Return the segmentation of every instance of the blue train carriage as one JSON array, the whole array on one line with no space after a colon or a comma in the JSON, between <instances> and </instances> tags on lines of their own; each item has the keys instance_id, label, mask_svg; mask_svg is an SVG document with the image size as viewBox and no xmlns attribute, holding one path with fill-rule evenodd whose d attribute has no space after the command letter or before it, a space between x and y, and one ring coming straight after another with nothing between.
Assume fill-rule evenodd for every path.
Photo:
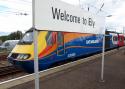
<instances>
[{"instance_id":1,"label":"blue train carriage","mask_svg":"<svg viewBox=\"0 0 125 89\"><path fill-rule=\"evenodd\" d=\"M103 42L102 38L103 36L99 34L78 33L66 32L61 32L43 31L38 31L38 37L37 35L38 43L38 51L39 65L39 69L40 71L48 68L55 63L63 61L68 60L71 58L78 57L85 55L86 55L98 52L102 50L102 42ZM30 72L34 72L34 54L33 47L34 49L33 40L33 31L31 28L30 30L26 32L24 36L15 47L9 55L8 57L8 61L14 65L20 67L26 71L32 73Z\"/></svg>"}]
</instances>

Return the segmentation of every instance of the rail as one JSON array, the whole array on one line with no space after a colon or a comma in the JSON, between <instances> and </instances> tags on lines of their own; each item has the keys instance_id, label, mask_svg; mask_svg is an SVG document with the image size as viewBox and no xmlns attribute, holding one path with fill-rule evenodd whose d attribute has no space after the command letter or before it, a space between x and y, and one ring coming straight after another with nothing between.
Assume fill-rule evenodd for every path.
<instances>
[{"instance_id":1,"label":"rail","mask_svg":"<svg viewBox=\"0 0 125 89\"><path fill-rule=\"evenodd\" d=\"M21 70L13 66L6 66L4 67L0 67L0 77L3 76L14 73L19 72L21 72Z\"/></svg>"},{"instance_id":2,"label":"rail","mask_svg":"<svg viewBox=\"0 0 125 89\"><path fill-rule=\"evenodd\" d=\"M9 53L10 52L5 51L7 52L2 51L4 52L0 52L0 62L2 60L6 60Z\"/></svg>"}]
</instances>

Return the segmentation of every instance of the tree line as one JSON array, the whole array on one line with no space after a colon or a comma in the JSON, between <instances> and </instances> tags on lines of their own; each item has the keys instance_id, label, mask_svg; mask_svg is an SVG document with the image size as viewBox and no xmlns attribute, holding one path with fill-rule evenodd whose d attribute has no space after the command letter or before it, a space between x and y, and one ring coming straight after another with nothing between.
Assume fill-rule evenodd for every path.
<instances>
[{"instance_id":1,"label":"tree line","mask_svg":"<svg viewBox=\"0 0 125 89\"><path fill-rule=\"evenodd\" d=\"M20 31L15 31L17 32L13 32L6 36L0 36L0 40L3 42L7 40L18 40L22 38L23 37L23 33Z\"/></svg>"}]
</instances>

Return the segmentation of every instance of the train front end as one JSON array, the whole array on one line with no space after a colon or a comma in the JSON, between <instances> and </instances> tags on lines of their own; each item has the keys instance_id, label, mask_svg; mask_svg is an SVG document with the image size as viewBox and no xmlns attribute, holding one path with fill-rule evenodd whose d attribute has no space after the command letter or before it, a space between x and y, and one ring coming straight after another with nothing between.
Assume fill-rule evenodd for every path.
<instances>
[{"instance_id":1,"label":"train front end","mask_svg":"<svg viewBox=\"0 0 125 89\"><path fill-rule=\"evenodd\" d=\"M24 36L14 48L11 53L10 53L8 57L8 61L12 64L17 67L19 67L25 70L26 71L32 73L30 72L34 72L34 51L33 36L33 30L30 30L26 32ZM47 33L48 32L43 31L39 31L38 34L37 38L38 40L38 53L39 53L46 48L46 44L45 37Z\"/></svg>"}]
</instances>

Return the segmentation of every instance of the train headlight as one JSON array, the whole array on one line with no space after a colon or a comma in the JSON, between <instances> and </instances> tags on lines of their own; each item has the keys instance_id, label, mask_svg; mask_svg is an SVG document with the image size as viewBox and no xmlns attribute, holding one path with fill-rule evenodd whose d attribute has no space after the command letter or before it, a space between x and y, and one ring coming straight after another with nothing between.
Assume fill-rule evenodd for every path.
<instances>
[{"instance_id":1,"label":"train headlight","mask_svg":"<svg viewBox=\"0 0 125 89\"><path fill-rule=\"evenodd\" d=\"M25 59L29 58L29 55L25 55L24 54L23 59Z\"/></svg>"},{"instance_id":2,"label":"train headlight","mask_svg":"<svg viewBox=\"0 0 125 89\"><path fill-rule=\"evenodd\" d=\"M29 58L31 56L28 54L19 54L17 58L17 59L21 60L25 60Z\"/></svg>"}]
</instances>

